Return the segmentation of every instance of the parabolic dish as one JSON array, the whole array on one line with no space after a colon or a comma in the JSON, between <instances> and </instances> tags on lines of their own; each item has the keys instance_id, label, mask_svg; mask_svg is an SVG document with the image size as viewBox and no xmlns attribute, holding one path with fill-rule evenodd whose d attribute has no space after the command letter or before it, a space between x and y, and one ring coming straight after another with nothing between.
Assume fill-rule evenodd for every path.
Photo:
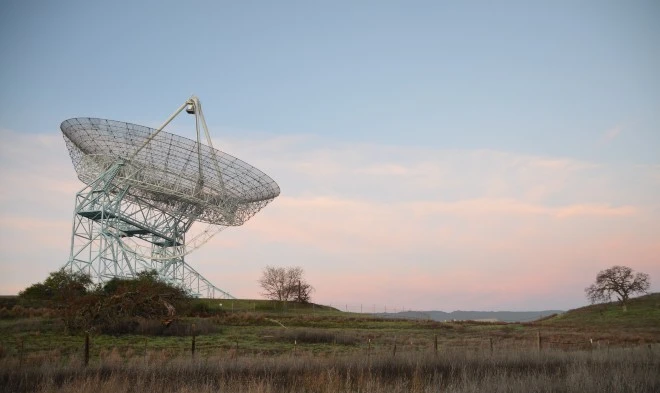
<instances>
[{"instance_id":1,"label":"parabolic dish","mask_svg":"<svg viewBox=\"0 0 660 393\"><path fill-rule=\"evenodd\" d=\"M279 185L268 176L256 168L226 153L190 139L162 131L154 135L156 130L148 127L117 121L94 118L73 118L64 121L60 127L79 179L86 184L91 184L112 166L122 161L123 166L112 182L127 190L127 198L151 204L162 211L215 225L230 226L241 225L280 194Z\"/></svg>"}]
</instances>

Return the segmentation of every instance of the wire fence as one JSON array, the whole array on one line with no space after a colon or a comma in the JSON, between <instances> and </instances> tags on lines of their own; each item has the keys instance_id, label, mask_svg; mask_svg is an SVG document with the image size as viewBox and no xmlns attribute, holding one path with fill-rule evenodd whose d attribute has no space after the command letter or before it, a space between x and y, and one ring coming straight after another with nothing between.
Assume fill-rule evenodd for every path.
<instances>
[{"instance_id":1,"label":"wire fence","mask_svg":"<svg viewBox=\"0 0 660 393\"><path fill-rule=\"evenodd\" d=\"M279 312L312 313L316 313L332 311L337 311L364 314L370 314L376 316L391 316L398 313L409 312L414 312L416 318L427 319L431 318L430 314L413 310L403 305L389 305L365 303L350 303L334 302L321 305L312 303L306 304L302 304L297 302L271 301L266 302L262 301L255 301L218 299L211 304L216 308L228 312L265 311Z\"/></svg>"},{"instance_id":2,"label":"wire fence","mask_svg":"<svg viewBox=\"0 0 660 393\"><path fill-rule=\"evenodd\" d=\"M263 334L254 342L240 341L244 339L208 335L198 335L193 332L188 336L170 337L136 336L121 337L84 335L70 336L58 336L57 340L44 344L43 338L36 335L20 336L13 342L0 341L0 358L16 360L19 365L44 361L76 361L86 365L91 361L113 361L143 357L147 360L188 357L193 358L210 356L232 358L240 356L288 355L363 355L394 356L413 353L434 353L458 351L489 354L512 351L608 351L612 348L619 348L647 346L650 354L657 352L660 343L618 343L611 345L608 341L583 338L563 338L551 335L546 336L540 331L525 336L511 337L474 337L456 340L434 333L412 336L401 335L397 336L373 337L369 335L347 336L345 332L328 333L325 329L294 328L292 332L305 333L278 336ZM327 345L321 352L318 347L318 343Z\"/></svg>"},{"instance_id":3,"label":"wire fence","mask_svg":"<svg viewBox=\"0 0 660 393\"><path fill-rule=\"evenodd\" d=\"M375 315L393 314L412 311L414 310L401 305L388 305L361 303L345 303L338 302L329 304L327 305L340 311L364 314L377 314Z\"/></svg>"}]
</instances>

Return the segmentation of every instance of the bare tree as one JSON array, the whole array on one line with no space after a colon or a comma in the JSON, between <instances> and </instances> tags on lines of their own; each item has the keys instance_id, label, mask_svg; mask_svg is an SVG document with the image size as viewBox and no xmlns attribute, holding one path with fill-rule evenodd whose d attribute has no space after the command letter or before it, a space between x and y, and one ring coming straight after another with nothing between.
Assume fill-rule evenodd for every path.
<instances>
[{"instance_id":1,"label":"bare tree","mask_svg":"<svg viewBox=\"0 0 660 393\"><path fill-rule=\"evenodd\" d=\"M648 274L639 272L633 275L633 269L625 266L616 266L603 270L599 272L596 278L596 282L585 289L586 296L592 304L602 302L610 301L614 294L623 307L623 311L627 311L627 304L630 296L639 293L646 293L650 287L650 279Z\"/></svg>"},{"instance_id":2,"label":"bare tree","mask_svg":"<svg viewBox=\"0 0 660 393\"><path fill-rule=\"evenodd\" d=\"M263 290L262 295L269 299L282 301L284 300L288 300L290 285L287 279L287 269L283 267L266 266L262 272L262 276L259 280L259 283Z\"/></svg>"},{"instance_id":3,"label":"bare tree","mask_svg":"<svg viewBox=\"0 0 660 393\"><path fill-rule=\"evenodd\" d=\"M283 301L293 300L303 302L308 302L311 298L311 294L313 287L304 280L304 270L300 267L280 267L266 266L262 272L262 276L259 280L259 284L263 290L262 295L269 299Z\"/></svg>"},{"instance_id":4,"label":"bare tree","mask_svg":"<svg viewBox=\"0 0 660 393\"><path fill-rule=\"evenodd\" d=\"M311 300L311 295L314 289L311 285L303 281L299 281L294 289L294 293L293 300L300 303L309 303Z\"/></svg>"}]
</instances>

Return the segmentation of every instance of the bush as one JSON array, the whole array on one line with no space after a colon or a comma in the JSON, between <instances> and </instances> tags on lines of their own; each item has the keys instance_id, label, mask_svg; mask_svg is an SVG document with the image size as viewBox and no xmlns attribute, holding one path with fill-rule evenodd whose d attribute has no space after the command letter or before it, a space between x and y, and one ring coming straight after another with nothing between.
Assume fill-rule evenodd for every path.
<instances>
[{"instance_id":1,"label":"bush","mask_svg":"<svg viewBox=\"0 0 660 393\"><path fill-rule=\"evenodd\" d=\"M177 314L181 314L189 308L191 299L184 289L160 280L155 271L140 272L135 279L113 278L104 285L99 292L101 299L100 309L108 315L101 315L101 317L109 319L128 317L136 317L161 319L166 318L173 319Z\"/></svg>"},{"instance_id":2,"label":"bush","mask_svg":"<svg viewBox=\"0 0 660 393\"><path fill-rule=\"evenodd\" d=\"M78 272L74 273L65 271L64 268L50 274L44 282L34 284L19 293L19 297L25 299L54 300L62 302L66 302L73 298L86 295L93 284L92 280L88 275Z\"/></svg>"},{"instance_id":3,"label":"bush","mask_svg":"<svg viewBox=\"0 0 660 393\"><path fill-rule=\"evenodd\" d=\"M197 316L202 317L208 316L212 313L211 308L206 302L200 300L196 300L191 303L189 314L193 316ZM223 310L213 312L213 314L223 313Z\"/></svg>"},{"instance_id":4,"label":"bush","mask_svg":"<svg viewBox=\"0 0 660 393\"><path fill-rule=\"evenodd\" d=\"M138 328L139 323L137 318L147 319L164 320L169 324L190 307L190 297L184 289L160 280L156 271L139 272L135 278L113 278L101 286L94 288L89 276L79 273L70 273L62 269L51 274L44 282L35 284L27 288L19 294L21 299L39 299L46 300L54 306L64 322L66 329L70 332L95 330L112 334L121 334L133 332ZM11 313L15 315L21 311L12 309ZM39 313L32 312L28 315L35 315Z\"/></svg>"}]
</instances>

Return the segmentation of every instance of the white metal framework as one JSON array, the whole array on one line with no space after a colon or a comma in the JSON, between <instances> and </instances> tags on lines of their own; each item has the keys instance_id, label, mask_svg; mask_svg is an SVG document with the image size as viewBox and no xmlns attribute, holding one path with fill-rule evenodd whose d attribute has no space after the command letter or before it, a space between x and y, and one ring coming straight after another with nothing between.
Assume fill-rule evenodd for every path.
<instances>
[{"instance_id":1,"label":"white metal framework","mask_svg":"<svg viewBox=\"0 0 660 393\"><path fill-rule=\"evenodd\" d=\"M157 129L116 121L91 118L76 118L63 121L61 128L78 177L87 185L76 195L70 257L65 269L87 273L99 283L114 277L134 277L139 271L155 269L162 279L181 285L198 297L232 297L228 293L214 286L185 262L184 257L225 227L241 225L278 195L280 191L278 185L261 171L234 157L213 148L199 100L193 96L180 107ZM184 110L195 115L197 142L161 130ZM206 224L204 229L190 231L196 222ZM206 136L207 146L201 143L201 130Z\"/></svg>"}]
</instances>

